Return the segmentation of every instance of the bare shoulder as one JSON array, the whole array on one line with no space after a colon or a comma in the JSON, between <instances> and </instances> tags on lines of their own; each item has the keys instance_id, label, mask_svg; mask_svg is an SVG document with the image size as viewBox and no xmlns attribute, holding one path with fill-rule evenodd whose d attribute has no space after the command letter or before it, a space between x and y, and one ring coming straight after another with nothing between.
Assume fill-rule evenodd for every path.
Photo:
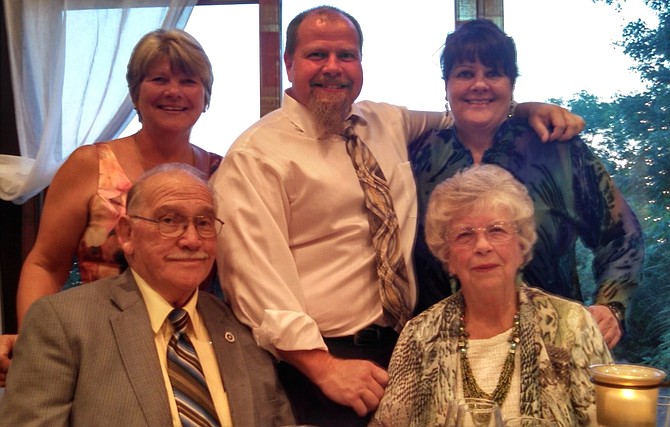
<instances>
[{"instance_id":1,"label":"bare shoulder","mask_svg":"<svg viewBox=\"0 0 670 427\"><path fill-rule=\"evenodd\" d=\"M86 145L76 149L61 166L48 187L45 209L56 206L60 209L77 209L86 210L89 200L96 191L98 185L99 163L98 148L94 145Z\"/></svg>"},{"instance_id":2,"label":"bare shoulder","mask_svg":"<svg viewBox=\"0 0 670 427\"><path fill-rule=\"evenodd\" d=\"M79 176L80 179L82 174L94 173L97 174L98 168L98 148L94 145L85 145L76 149L72 153L58 170L56 177L74 177Z\"/></svg>"}]
</instances>

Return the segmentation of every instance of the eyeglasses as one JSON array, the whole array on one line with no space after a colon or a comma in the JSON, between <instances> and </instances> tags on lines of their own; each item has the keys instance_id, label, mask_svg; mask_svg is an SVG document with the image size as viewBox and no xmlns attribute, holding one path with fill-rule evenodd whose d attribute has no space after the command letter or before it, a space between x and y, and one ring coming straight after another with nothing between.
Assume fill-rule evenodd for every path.
<instances>
[{"instance_id":1,"label":"eyeglasses","mask_svg":"<svg viewBox=\"0 0 670 427\"><path fill-rule=\"evenodd\" d=\"M221 231L224 222L216 217L206 216L202 216L186 217L178 215L167 215L157 219L149 218L137 215L131 215L130 218L139 219L157 224L159 233L164 237L173 238L181 237L186 231L190 223L193 224L199 236L204 239L216 237Z\"/></svg>"},{"instance_id":2,"label":"eyeglasses","mask_svg":"<svg viewBox=\"0 0 670 427\"><path fill-rule=\"evenodd\" d=\"M502 243L511 240L517 232L517 227L514 222L499 221L483 227L460 226L448 231L446 238L449 243L455 246L472 246L476 241L478 231L483 231L487 240L492 244Z\"/></svg>"}]
</instances>

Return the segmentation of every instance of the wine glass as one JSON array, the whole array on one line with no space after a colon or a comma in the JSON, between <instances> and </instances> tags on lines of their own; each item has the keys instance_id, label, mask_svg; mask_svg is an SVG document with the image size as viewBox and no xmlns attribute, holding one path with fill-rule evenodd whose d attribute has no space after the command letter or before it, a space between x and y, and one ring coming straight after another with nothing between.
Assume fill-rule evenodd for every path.
<instances>
[{"instance_id":1,"label":"wine glass","mask_svg":"<svg viewBox=\"0 0 670 427\"><path fill-rule=\"evenodd\" d=\"M446 419L445 427L455 427L458 411L459 405L466 403L477 403L490 404L495 402L491 400L482 398L462 398L449 401L447 406Z\"/></svg>"},{"instance_id":2,"label":"wine glass","mask_svg":"<svg viewBox=\"0 0 670 427\"><path fill-rule=\"evenodd\" d=\"M662 395L658 397L657 410L657 426L664 427L670 427L670 396Z\"/></svg>"},{"instance_id":3,"label":"wine glass","mask_svg":"<svg viewBox=\"0 0 670 427\"><path fill-rule=\"evenodd\" d=\"M518 417L513 417L505 420L505 427L558 427L557 423L553 420L548 420L548 419L530 416L522 416Z\"/></svg>"},{"instance_id":4,"label":"wine glass","mask_svg":"<svg viewBox=\"0 0 670 427\"><path fill-rule=\"evenodd\" d=\"M495 402L484 399L473 399L469 398L458 401L458 409L456 417L456 427L504 427L500 408Z\"/></svg>"},{"instance_id":5,"label":"wine glass","mask_svg":"<svg viewBox=\"0 0 670 427\"><path fill-rule=\"evenodd\" d=\"M447 404L446 416L446 420L444 426L445 427L456 427L456 421L459 403L459 400L450 400Z\"/></svg>"}]
</instances>

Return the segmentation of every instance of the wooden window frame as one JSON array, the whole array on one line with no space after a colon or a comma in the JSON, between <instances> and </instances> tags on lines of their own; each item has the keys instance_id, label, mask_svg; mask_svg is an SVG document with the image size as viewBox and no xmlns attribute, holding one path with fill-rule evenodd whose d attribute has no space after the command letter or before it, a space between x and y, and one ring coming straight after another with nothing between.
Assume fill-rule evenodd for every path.
<instances>
[{"instance_id":1,"label":"wooden window frame","mask_svg":"<svg viewBox=\"0 0 670 427\"><path fill-rule=\"evenodd\" d=\"M282 25L281 14L281 0L199 0L195 6L246 4L259 4L259 43L260 65L260 117L279 108L281 104L282 86L281 36Z\"/></svg>"}]
</instances>

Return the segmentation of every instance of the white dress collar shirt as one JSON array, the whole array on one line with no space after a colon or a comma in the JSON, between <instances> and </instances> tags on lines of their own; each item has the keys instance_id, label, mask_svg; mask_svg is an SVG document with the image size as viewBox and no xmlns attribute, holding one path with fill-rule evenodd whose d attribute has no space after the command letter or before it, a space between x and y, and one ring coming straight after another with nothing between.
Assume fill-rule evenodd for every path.
<instances>
[{"instance_id":1,"label":"white dress collar shirt","mask_svg":"<svg viewBox=\"0 0 670 427\"><path fill-rule=\"evenodd\" d=\"M251 327L259 344L270 351L275 349L290 350L327 349L322 337L349 336L372 323L383 324L374 250L369 231L368 213L364 205L363 193L341 135L320 139L310 112L287 94L282 108L267 115L241 135L229 150L212 180L218 199L219 217L226 222L226 231L219 236L217 259L222 286L238 318ZM375 156L387 179L400 225L400 243L410 277L410 293L414 302L416 296L411 255L415 235L417 210L415 185L407 154L407 144L428 129L447 126L450 121L441 113L414 112L392 105L363 101L352 106L352 114L361 117L354 130Z\"/></svg>"}]
</instances>

